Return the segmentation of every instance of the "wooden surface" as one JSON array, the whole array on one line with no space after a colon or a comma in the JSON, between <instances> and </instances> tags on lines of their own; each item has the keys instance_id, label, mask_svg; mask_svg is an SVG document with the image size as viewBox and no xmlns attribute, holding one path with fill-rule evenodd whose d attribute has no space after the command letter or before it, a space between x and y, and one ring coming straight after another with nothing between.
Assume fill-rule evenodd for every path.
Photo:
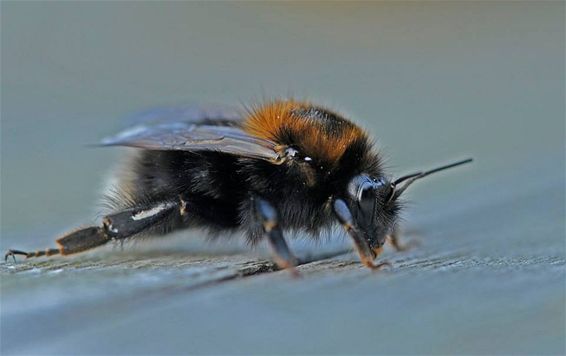
<instances>
[{"instance_id":1,"label":"wooden surface","mask_svg":"<svg viewBox=\"0 0 566 356\"><path fill-rule=\"evenodd\" d=\"M550 178L542 185L533 186L521 194L513 194L503 185L494 185L497 197L474 196L473 192L454 194L453 198L465 203L454 211L443 210L441 201L434 201L413 210L407 238L420 239L421 246L405 253L386 252L384 257L394 265L391 269L373 273L360 266L355 255L342 251L347 241L312 244L298 242L293 245L307 262L299 267L302 278L294 279L286 271L275 271L271 263L258 258L263 252L249 253L237 246L218 251L214 246L196 248L182 239L165 247L154 240L143 248L128 246L123 251L107 249L87 256L2 264L2 354L132 354L211 353L215 354L360 353L450 353L564 354L565 255L560 230L563 226L562 198L552 193L561 191L561 182ZM416 216L419 211L427 217Z\"/></svg>"}]
</instances>

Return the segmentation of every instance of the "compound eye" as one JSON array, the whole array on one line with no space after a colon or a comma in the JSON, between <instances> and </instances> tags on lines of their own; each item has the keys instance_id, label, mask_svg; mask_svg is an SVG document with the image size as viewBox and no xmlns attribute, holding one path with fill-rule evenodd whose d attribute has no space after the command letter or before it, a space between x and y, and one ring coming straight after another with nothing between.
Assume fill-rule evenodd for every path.
<instances>
[{"instance_id":1,"label":"compound eye","mask_svg":"<svg viewBox=\"0 0 566 356\"><path fill-rule=\"evenodd\" d=\"M376 200L376 186L366 181L360 188L358 195L358 202L361 208L365 215L369 217L373 216Z\"/></svg>"}]
</instances>

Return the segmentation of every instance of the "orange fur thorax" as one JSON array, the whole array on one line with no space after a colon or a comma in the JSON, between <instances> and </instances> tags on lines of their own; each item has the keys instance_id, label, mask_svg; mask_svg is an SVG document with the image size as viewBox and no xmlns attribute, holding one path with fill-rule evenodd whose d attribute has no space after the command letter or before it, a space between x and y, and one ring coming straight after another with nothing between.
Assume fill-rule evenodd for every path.
<instances>
[{"instance_id":1,"label":"orange fur thorax","mask_svg":"<svg viewBox=\"0 0 566 356\"><path fill-rule=\"evenodd\" d=\"M272 141L282 146L295 146L306 155L331 163L337 162L351 144L358 139L367 140L367 135L361 128L337 114L320 107L314 106L306 102L289 101L275 101L249 110L243 126L244 130L251 135Z\"/></svg>"}]
</instances>

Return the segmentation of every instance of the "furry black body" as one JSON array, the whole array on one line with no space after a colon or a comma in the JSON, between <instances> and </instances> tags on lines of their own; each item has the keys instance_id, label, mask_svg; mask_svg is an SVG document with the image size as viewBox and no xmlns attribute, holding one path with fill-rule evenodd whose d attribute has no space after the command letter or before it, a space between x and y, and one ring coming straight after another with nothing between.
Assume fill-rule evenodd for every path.
<instances>
[{"instance_id":1,"label":"furry black body","mask_svg":"<svg viewBox=\"0 0 566 356\"><path fill-rule=\"evenodd\" d=\"M226 231L244 231L250 243L254 244L260 240L263 234L262 224L255 211L254 198L260 197L269 201L279 213L279 226L285 230L302 230L316 237L320 231L337 223L331 204L333 197L348 197L348 184L353 177L363 172L377 179L384 179L377 155L368 155L369 143L364 139L357 141L347 149L340 162L332 168L333 162L310 161L313 163L303 162L306 154L316 158L316 152L304 152L296 144L296 139L287 133L284 145L297 148L301 156L279 165L274 165L264 161L239 157L219 152L145 151L138 154L126 169L133 173L133 177L121 184L109 198L117 210L134 207L148 209L157 203L182 199L186 204L187 215L180 216L177 211L171 211L171 216L148 232L166 233L172 230L195 227L206 228L214 235ZM388 219L393 222L398 209L396 205L390 207ZM326 120L329 126L333 124L333 120Z\"/></svg>"},{"instance_id":2,"label":"furry black body","mask_svg":"<svg viewBox=\"0 0 566 356\"><path fill-rule=\"evenodd\" d=\"M208 229L212 233L242 230L252 245L264 237L272 247L276 263L282 268L293 268L297 263L283 236L284 230L305 231L313 236L339 222L350 235L364 265L371 268L378 268L372 262L380 253L387 237L392 239L393 246L400 249L395 236L395 229L400 207L399 196L414 181L429 174L471 161L466 160L425 172L421 172L390 181L383 172L379 156L367 134L358 126L336 113L310 103L289 100L271 102L239 115L226 115L220 112L173 110L151 112L155 122L138 125L103 141L104 146L134 146L139 150L123 168L118 182L107 196L111 208L99 226L91 226L70 233L56 240L58 247L34 252L9 250L6 257L18 254L30 257L71 254L87 250L115 240L121 240L147 234L164 234L174 230L196 227Z\"/></svg>"}]
</instances>

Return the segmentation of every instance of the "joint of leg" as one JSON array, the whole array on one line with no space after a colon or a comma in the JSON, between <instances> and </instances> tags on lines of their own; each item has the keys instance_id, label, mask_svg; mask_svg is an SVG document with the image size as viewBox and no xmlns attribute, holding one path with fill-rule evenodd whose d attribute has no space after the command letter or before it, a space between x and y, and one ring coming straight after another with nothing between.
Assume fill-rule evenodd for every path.
<instances>
[{"instance_id":1,"label":"joint of leg","mask_svg":"<svg viewBox=\"0 0 566 356\"><path fill-rule=\"evenodd\" d=\"M49 248L45 250L45 255L48 256L56 255L61 253L60 249L53 249Z\"/></svg>"},{"instance_id":2,"label":"joint of leg","mask_svg":"<svg viewBox=\"0 0 566 356\"><path fill-rule=\"evenodd\" d=\"M347 222L343 224L344 229L348 232L353 231L355 231L355 227L350 223Z\"/></svg>"},{"instance_id":3,"label":"joint of leg","mask_svg":"<svg viewBox=\"0 0 566 356\"><path fill-rule=\"evenodd\" d=\"M269 221L271 220L276 222L278 219L278 215L276 209L269 203L268 202L261 199L258 199L255 201L257 212L263 221Z\"/></svg>"},{"instance_id":4,"label":"joint of leg","mask_svg":"<svg viewBox=\"0 0 566 356\"><path fill-rule=\"evenodd\" d=\"M119 232L118 229L113 226L112 221L109 217L104 217L106 218L103 218L102 222L104 230L109 237L113 238L117 236L118 236Z\"/></svg>"},{"instance_id":5,"label":"joint of leg","mask_svg":"<svg viewBox=\"0 0 566 356\"><path fill-rule=\"evenodd\" d=\"M264 221L263 225L264 229L266 232L270 232L274 229L277 228L277 221L273 219L269 219L269 220Z\"/></svg>"},{"instance_id":6,"label":"joint of leg","mask_svg":"<svg viewBox=\"0 0 566 356\"><path fill-rule=\"evenodd\" d=\"M188 211L187 210L187 203L181 196L179 198L180 202L180 215L182 216L186 215Z\"/></svg>"},{"instance_id":7,"label":"joint of leg","mask_svg":"<svg viewBox=\"0 0 566 356\"><path fill-rule=\"evenodd\" d=\"M39 251L36 251L32 253L30 253L26 256L27 258L32 257L40 257L45 255L46 253L46 251L42 251L38 250Z\"/></svg>"}]
</instances>

